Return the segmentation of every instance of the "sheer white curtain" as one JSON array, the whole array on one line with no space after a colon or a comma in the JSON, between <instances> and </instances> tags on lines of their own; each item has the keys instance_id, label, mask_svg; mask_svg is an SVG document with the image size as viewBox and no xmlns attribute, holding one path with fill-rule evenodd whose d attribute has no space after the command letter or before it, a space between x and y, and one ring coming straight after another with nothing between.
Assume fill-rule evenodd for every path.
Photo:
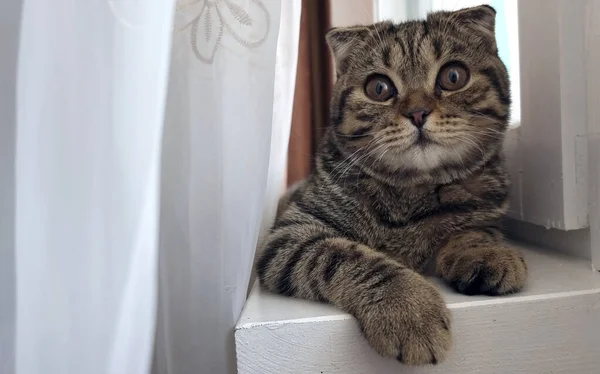
<instances>
[{"instance_id":1,"label":"sheer white curtain","mask_svg":"<svg viewBox=\"0 0 600 374\"><path fill-rule=\"evenodd\" d=\"M287 142L290 124L299 28L300 1L250 0L235 2L180 1L176 14L170 82L163 145L160 259L160 295L155 373L219 373L234 370L233 327L244 303L261 222L270 220L284 179Z\"/></svg>"},{"instance_id":2,"label":"sheer white curtain","mask_svg":"<svg viewBox=\"0 0 600 374\"><path fill-rule=\"evenodd\" d=\"M116 1L24 0L22 8L17 80L16 165L15 174L16 340L16 374L63 373L143 373L148 371L155 320L159 161L173 9L169 2Z\"/></svg>"},{"instance_id":3,"label":"sheer white curtain","mask_svg":"<svg viewBox=\"0 0 600 374\"><path fill-rule=\"evenodd\" d=\"M0 254L0 373L26 374L121 374L148 373L173 374L234 372L233 327L244 303L259 229L268 225L284 178L285 152L290 123L300 11L299 1L259 0L191 0L173 1L113 0L72 1L21 0L0 5L3 23L1 81Z\"/></svg>"}]
</instances>

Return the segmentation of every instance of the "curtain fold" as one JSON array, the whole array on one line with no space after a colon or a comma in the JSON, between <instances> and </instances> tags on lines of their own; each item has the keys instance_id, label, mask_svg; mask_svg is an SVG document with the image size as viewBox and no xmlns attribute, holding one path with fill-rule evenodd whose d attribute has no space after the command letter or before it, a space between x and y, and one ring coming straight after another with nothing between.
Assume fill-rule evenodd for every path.
<instances>
[{"instance_id":1,"label":"curtain fold","mask_svg":"<svg viewBox=\"0 0 600 374\"><path fill-rule=\"evenodd\" d=\"M269 226L283 183L293 95L293 70L297 54L297 33L300 10L295 1L259 0L179 1L176 13L163 146L161 194L159 306L155 358L153 372L157 374L218 373L235 373L233 329L244 303L260 231Z\"/></svg>"},{"instance_id":2,"label":"curtain fold","mask_svg":"<svg viewBox=\"0 0 600 374\"><path fill-rule=\"evenodd\" d=\"M159 164L171 36L173 7L169 2L121 1L114 0L89 2L25 0L22 8L17 80L15 170L15 200L16 307L15 370L17 374L59 373L113 374L149 372L155 325Z\"/></svg>"},{"instance_id":3,"label":"curtain fold","mask_svg":"<svg viewBox=\"0 0 600 374\"><path fill-rule=\"evenodd\" d=\"M16 279L14 238L15 224L15 172L16 106L17 73L20 20L22 4L18 1L0 2L0 24L3 30L0 34L0 45L3 53L0 62L0 208L0 373L13 374L15 366L15 344L16 292Z\"/></svg>"}]
</instances>

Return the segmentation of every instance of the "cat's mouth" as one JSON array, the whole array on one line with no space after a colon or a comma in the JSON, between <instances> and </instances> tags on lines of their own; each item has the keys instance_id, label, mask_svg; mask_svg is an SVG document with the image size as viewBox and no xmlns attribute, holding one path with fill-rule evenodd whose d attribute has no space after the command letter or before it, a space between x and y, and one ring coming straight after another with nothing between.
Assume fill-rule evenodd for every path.
<instances>
[{"instance_id":1,"label":"cat's mouth","mask_svg":"<svg viewBox=\"0 0 600 374\"><path fill-rule=\"evenodd\" d=\"M418 147L423 148L427 146L428 145L436 143L436 142L429 137L423 130L419 129L416 139L413 144Z\"/></svg>"}]
</instances>

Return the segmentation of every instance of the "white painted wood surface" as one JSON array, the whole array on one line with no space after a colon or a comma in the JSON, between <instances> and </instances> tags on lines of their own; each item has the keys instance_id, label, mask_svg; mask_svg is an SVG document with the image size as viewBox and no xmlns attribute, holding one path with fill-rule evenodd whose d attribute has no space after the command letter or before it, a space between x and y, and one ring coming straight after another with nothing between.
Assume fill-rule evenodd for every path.
<instances>
[{"instance_id":1,"label":"white painted wood surface","mask_svg":"<svg viewBox=\"0 0 600 374\"><path fill-rule=\"evenodd\" d=\"M484 373L489 374L528 373L563 373L578 374L598 373L600 366L600 274L591 270L590 262L534 248L524 250L530 269L530 277L526 289L520 294L498 298L479 296L470 297L455 293L435 280L440 286L453 316L454 347L447 361L439 365L417 368L404 366L394 360L380 357L369 346L361 335L354 319L332 306L278 296L255 287L252 292L236 328L235 335L238 370L239 374L333 373L354 374L421 373L425 374Z\"/></svg>"},{"instance_id":2,"label":"white painted wood surface","mask_svg":"<svg viewBox=\"0 0 600 374\"><path fill-rule=\"evenodd\" d=\"M515 240L558 251L571 256L586 260L591 260L590 241L590 229L583 229L566 231L557 229L547 229L541 226L522 221L507 219L504 224L504 230L509 237Z\"/></svg>"}]
</instances>

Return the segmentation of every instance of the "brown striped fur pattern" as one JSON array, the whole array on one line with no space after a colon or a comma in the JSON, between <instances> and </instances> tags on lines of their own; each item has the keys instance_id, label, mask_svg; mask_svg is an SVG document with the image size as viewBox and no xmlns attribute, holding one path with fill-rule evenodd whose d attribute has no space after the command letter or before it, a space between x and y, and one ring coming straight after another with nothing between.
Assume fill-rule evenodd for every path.
<instances>
[{"instance_id":1,"label":"brown striped fur pattern","mask_svg":"<svg viewBox=\"0 0 600 374\"><path fill-rule=\"evenodd\" d=\"M283 295L331 303L353 315L373 348L382 355L395 357L406 364L437 363L444 358L451 345L451 318L439 291L421 275L432 261L438 275L462 293L500 295L519 291L525 283L527 269L521 254L506 244L499 228L500 222L508 207L508 182L501 147L509 116L510 96L507 72L498 55L494 37L495 11L487 5L454 12L429 13L427 20L393 24L389 22L331 30L326 37L336 60L337 79L332 96L331 123L317 158L315 171L283 199L278 216L257 263L257 273L263 287ZM470 75L468 83L461 89L446 92L438 85L438 73L445 64L456 61L467 67ZM384 102L370 100L364 85L372 74L387 76L396 87L395 96ZM402 114L407 109L425 107L431 109L421 130Z\"/></svg>"}]
</instances>

